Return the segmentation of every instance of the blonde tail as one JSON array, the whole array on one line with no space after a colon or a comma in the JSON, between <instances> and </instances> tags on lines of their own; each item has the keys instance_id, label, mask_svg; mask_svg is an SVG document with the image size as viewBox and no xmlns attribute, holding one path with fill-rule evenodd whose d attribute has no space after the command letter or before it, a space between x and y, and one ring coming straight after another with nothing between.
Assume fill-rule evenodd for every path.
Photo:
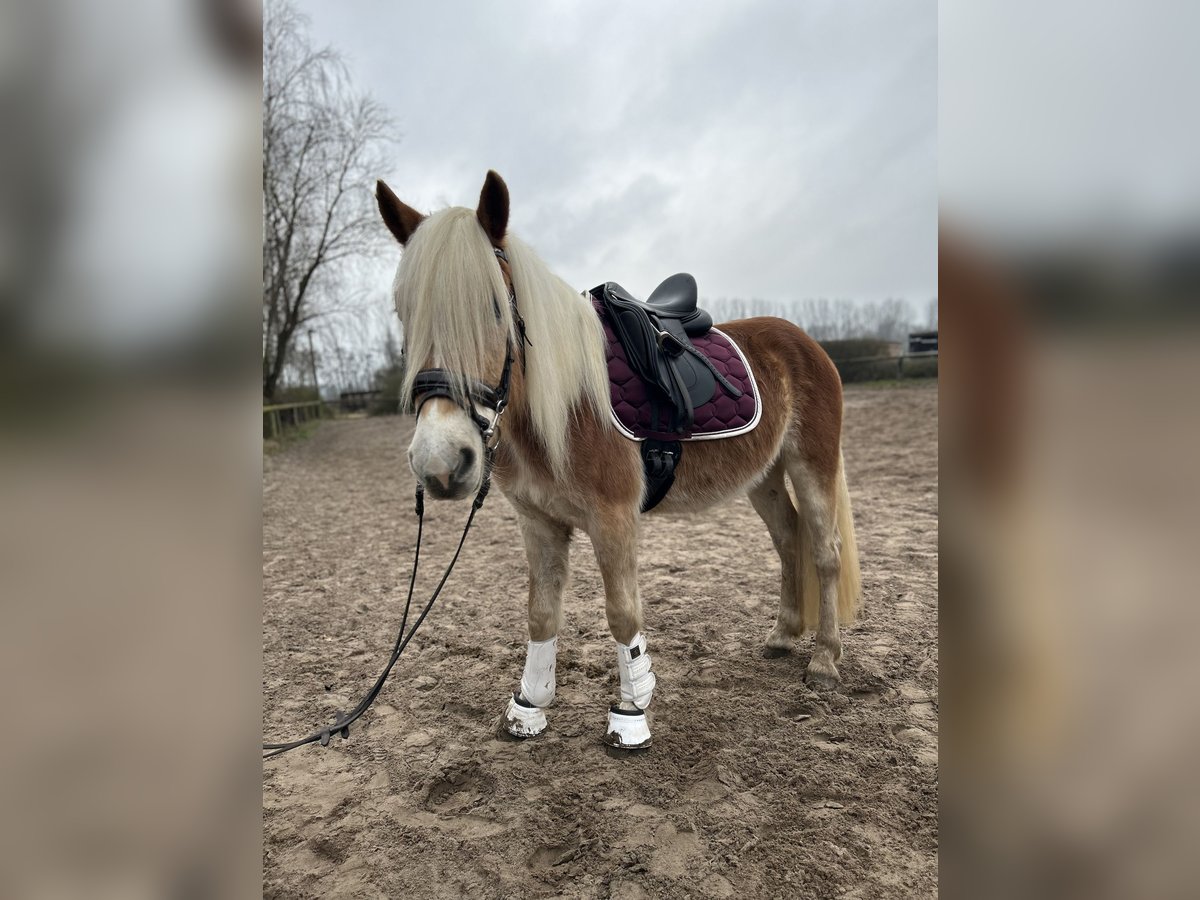
<instances>
[{"instance_id":1,"label":"blonde tail","mask_svg":"<svg viewBox=\"0 0 1200 900\"><path fill-rule=\"evenodd\" d=\"M844 464L839 460L837 495L837 521L841 542L838 612L840 625L845 626L855 623L861 600L861 575L851 503L844 471Z\"/></svg>"},{"instance_id":2,"label":"blonde tail","mask_svg":"<svg viewBox=\"0 0 1200 900\"><path fill-rule=\"evenodd\" d=\"M838 619L840 627L854 624L861 600L861 580L857 547L850 499L842 462L839 460L836 489L836 519L840 542L840 574L838 588ZM812 547L812 541L807 524L801 515L798 531L799 539L799 552L797 556L798 575L801 588L801 625L804 633L815 632L818 626L820 598L820 585Z\"/></svg>"}]
</instances>

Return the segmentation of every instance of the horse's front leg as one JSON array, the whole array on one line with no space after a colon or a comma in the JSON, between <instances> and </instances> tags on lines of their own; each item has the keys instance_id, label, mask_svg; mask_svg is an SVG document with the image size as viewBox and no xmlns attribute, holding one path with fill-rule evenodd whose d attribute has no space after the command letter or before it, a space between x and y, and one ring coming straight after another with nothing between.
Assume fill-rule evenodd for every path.
<instances>
[{"instance_id":1,"label":"horse's front leg","mask_svg":"<svg viewBox=\"0 0 1200 900\"><path fill-rule=\"evenodd\" d=\"M528 623L529 635L525 667L519 688L510 699L505 714L504 727L511 736L526 738L541 734L548 724L543 710L553 702L556 686L555 674L557 635L562 623L562 598L569 576L569 546L572 530L570 526L532 513L519 512L519 521L526 548L529 567Z\"/></svg>"},{"instance_id":2,"label":"horse's front leg","mask_svg":"<svg viewBox=\"0 0 1200 900\"><path fill-rule=\"evenodd\" d=\"M605 588L607 621L616 645L620 684L620 701L610 707L605 743L623 749L643 749L650 746L651 738L648 721L644 711L650 703L656 682L642 629L642 612L637 583L637 548L638 518L636 510L598 515L589 529Z\"/></svg>"}]
</instances>

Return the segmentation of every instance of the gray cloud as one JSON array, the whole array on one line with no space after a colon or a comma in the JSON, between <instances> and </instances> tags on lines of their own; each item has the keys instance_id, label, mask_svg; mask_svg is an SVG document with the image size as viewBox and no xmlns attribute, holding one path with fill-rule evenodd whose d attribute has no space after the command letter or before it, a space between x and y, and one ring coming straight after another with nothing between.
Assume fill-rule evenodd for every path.
<instances>
[{"instance_id":1,"label":"gray cloud","mask_svg":"<svg viewBox=\"0 0 1200 900\"><path fill-rule=\"evenodd\" d=\"M382 173L407 202L422 208L472 204L488 167L504 175L513 197L512 226L565 278L582 289L611 278L641 293L675 270L693 271L704 295L796 300L814 295L867 300L903 295L919 305L936 293L936 200L937 8L930 0L869 5L839 3L611 3L600 4L463 2L407 5L348 0L334 4L303 0L317 42L328 42L345 54L357 84L375 94L396 115L401 135L392 172ZM378 276L385 290L395 260L386 260Z\"/></svg>"}]
</instances>

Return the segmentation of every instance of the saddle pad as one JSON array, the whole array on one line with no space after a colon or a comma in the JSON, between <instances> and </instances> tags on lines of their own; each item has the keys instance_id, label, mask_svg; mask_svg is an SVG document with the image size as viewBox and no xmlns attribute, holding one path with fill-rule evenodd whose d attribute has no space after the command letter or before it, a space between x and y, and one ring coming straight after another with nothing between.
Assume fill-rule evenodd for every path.
<instances>
[{"instance_id":1,"label":"saddle pad","mask_svg":"<svg viewBox=\"0 0 1200 900\"><path fill-rule=\"evenodd\" d=\"M604 328L613 423L624 436L633 440L699 440L723 438L747 433L757 425L761 415L761 407L751 369L741 350L727 335L714 327L704 336L691 338L692 344L710 359L716 369L743 393L736 400L718 383L712 400L695 408L693 429L685 434L659 430L669 421L669 410L662 410L645 383L633 370L600 302L588 295Z\"/></svg>"}]
</instances>

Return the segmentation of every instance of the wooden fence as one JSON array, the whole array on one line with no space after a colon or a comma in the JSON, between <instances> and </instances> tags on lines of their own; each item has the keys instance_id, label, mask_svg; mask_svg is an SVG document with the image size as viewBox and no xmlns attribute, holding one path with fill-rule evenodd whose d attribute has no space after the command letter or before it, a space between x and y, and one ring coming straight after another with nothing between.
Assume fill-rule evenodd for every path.
<instances>
[{"instance_id":1,"label":"wooden fence","mask_svg":"<svg viewBox=\"0 0 1200 900\"><path fill-rule=\"evenodd\" d=\"M341 410L349 412L367 410L382 397L383 391L376 389L371 390L347 391L340 392L338 403Z\"/></svg>"},{"instance_id":2,"label":"wooden fence","mask_svg":"<svg viewBox=\"0 0 1200 900\"><path fill-rule=\"evenodd\" d=\"M334 413L327 408L327 401L315 400L263 406L263 437L275 439L281 436L285 428L294 427L312 420L331 417Z\"/></svg>"},{"instance_id":3,"label":"wooden fence","mask_svg":"<svg viewBox=\"0 0 1200 900\"><path fill-rule=\"evenodd\" d=\"M890 355L862 357L833 360L844 382L879 380L887 378L903 379L906 375L906 364L910 361L922 361L933 364L920 367L925 371L919 371L918 377L936 376L937 370L938 350L933 350Z\"/></svg>"}]
</instances>

